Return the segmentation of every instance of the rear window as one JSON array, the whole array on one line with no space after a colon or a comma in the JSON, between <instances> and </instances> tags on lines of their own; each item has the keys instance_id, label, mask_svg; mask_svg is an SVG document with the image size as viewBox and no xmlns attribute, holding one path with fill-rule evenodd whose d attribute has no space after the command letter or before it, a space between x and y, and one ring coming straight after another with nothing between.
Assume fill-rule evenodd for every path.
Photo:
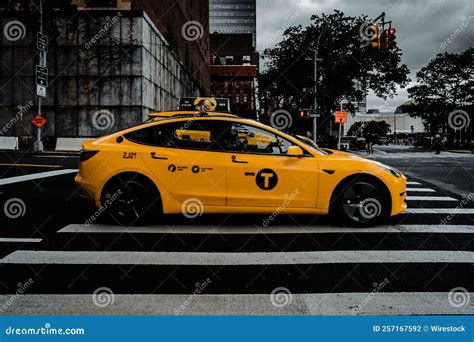
<instances>
[{"instance_id":1,"label":"rear window","mask_svg":"<svg viewBox=\"0 0 474 342\"><path fill-rule=\"evenodd\" d=\"M149 127L141 129L125 134L125 136L128 140L141 144L152 145L156 145L155 127Z\"/></svg>"}]
</instances>

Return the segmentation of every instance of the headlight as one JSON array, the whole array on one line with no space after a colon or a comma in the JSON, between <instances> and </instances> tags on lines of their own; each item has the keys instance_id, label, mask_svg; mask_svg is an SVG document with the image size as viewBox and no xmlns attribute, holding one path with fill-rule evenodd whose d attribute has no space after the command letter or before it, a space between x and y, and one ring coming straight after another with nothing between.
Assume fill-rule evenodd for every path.
<instances>
[{"instance_id":1,"label":"headlight","mask_svg":"<svg viewBox=\"0 0 474 342\"><path fill-rule=\"evenodd\" d=\"M379 164L380 167L385 170L389 172L394 176L398 178L402 178L402 174L397 170L388 166L383 164Z\"/></svg>"}]
</instances>

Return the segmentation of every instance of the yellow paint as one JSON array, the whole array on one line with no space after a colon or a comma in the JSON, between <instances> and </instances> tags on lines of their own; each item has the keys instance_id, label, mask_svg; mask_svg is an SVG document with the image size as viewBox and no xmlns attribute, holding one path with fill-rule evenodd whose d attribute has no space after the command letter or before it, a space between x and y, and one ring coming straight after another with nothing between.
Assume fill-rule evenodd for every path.
<instances>
[{"instance_id":1,"label":"yellow paint","mask_svg":"<svg viewBox=\"0 0 474 342\"><path fill-rule=\"evenodd\" d=\"M147 177L154 182L161 195L164 213L181 213L183 203L188 199L198 199L203 203L203 213L288 213L327 214L332 194L338 184L348 176L362 174L368 174L381 180L389 190L392 204L391 215L399 214L406 209L405 196L399 195L406 192L406 177L398 178L382 168L375 162L351 154L333 150L327 155L291 136L255 121L241 118L213 115L198 117L190 113L191 120L218 120L252 126L265 131L274 138L273 148L282 146L282 141L287 141L303 150L305 155L278 155L244 152L229 152L183 149L173 148L173 146L151 146L139 144L125 139L119 144L116 139L139 129L170 123L182 123L184 128L176 129L175 137L184 141L198 141L206 143L211 139L207 132L199 131L186 131L186 123L191 121L189 117L174 117L168 112L161 115L167 119L149 121L143 124L100 138L84 142L82 147L86 150L98 150L99 152L87 161L81 162L76 181L88 195L94 199L96 206L100 206L101 193L107 181L118 174L125 172L135 172ZM255 135L247 138L249 144L264 144L269 142L268 137ZM334 174L328 174L322 170L334 170ZM276 186L272 187L276 175L278 179ZM291 149L291 154L297 153L298 149ZM258 187L257 174L262 185ZM123 158L132 154L135 158Z\"/></svg>"}]
</instances>

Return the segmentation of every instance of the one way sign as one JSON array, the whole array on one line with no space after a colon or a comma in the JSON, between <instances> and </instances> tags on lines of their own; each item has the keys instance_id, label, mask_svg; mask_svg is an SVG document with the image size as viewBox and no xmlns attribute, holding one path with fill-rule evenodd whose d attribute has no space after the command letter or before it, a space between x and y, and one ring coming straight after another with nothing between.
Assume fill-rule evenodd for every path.
<instances>
[{"instance_id":1,"label":"one way sign","mask_svg":"<svg viewBox=\"0 0 474 342\"><path fill-rule=\"evenodd\" d=\"M48 85L48 70L46 67L42 67L38 65L36 67L36 84L42 86L47 87Z\"/></svg>"}]
</instances>

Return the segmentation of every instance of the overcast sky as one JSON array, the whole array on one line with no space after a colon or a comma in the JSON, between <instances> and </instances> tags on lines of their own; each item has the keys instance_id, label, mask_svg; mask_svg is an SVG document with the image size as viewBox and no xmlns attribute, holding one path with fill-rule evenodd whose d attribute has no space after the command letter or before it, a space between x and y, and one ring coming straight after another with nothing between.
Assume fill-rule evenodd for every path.
<instances>
[{"instance_id":1,"label":"overcast sky","mask_svg":"<svg viewBox=\"0 0 474 342\"><path fill-rule=\"evenodd\" d=\"M257 48L260 52L265 48L281 40L281 36L276 37L275 33L287 24L305 26L309 23L312 14L331 13L335 9L343 11L346 15L355 16L366 14L371 18L376 18L383 10L386 14L386 20L393 20L393 25L397 30L397 42L403 53L402 60L410 69L411 84L415 84L415 73L439 52L461 52L470 46L474 46L474 0L257 0ZM367 108L393 109L407 100L407 88L398 90L398 95L385 101L369 93ZM446 41L451 35L455 36L450 43ZM461 34L454 33L456 29L462 30Z\"/></svg>"}]
</instances>

